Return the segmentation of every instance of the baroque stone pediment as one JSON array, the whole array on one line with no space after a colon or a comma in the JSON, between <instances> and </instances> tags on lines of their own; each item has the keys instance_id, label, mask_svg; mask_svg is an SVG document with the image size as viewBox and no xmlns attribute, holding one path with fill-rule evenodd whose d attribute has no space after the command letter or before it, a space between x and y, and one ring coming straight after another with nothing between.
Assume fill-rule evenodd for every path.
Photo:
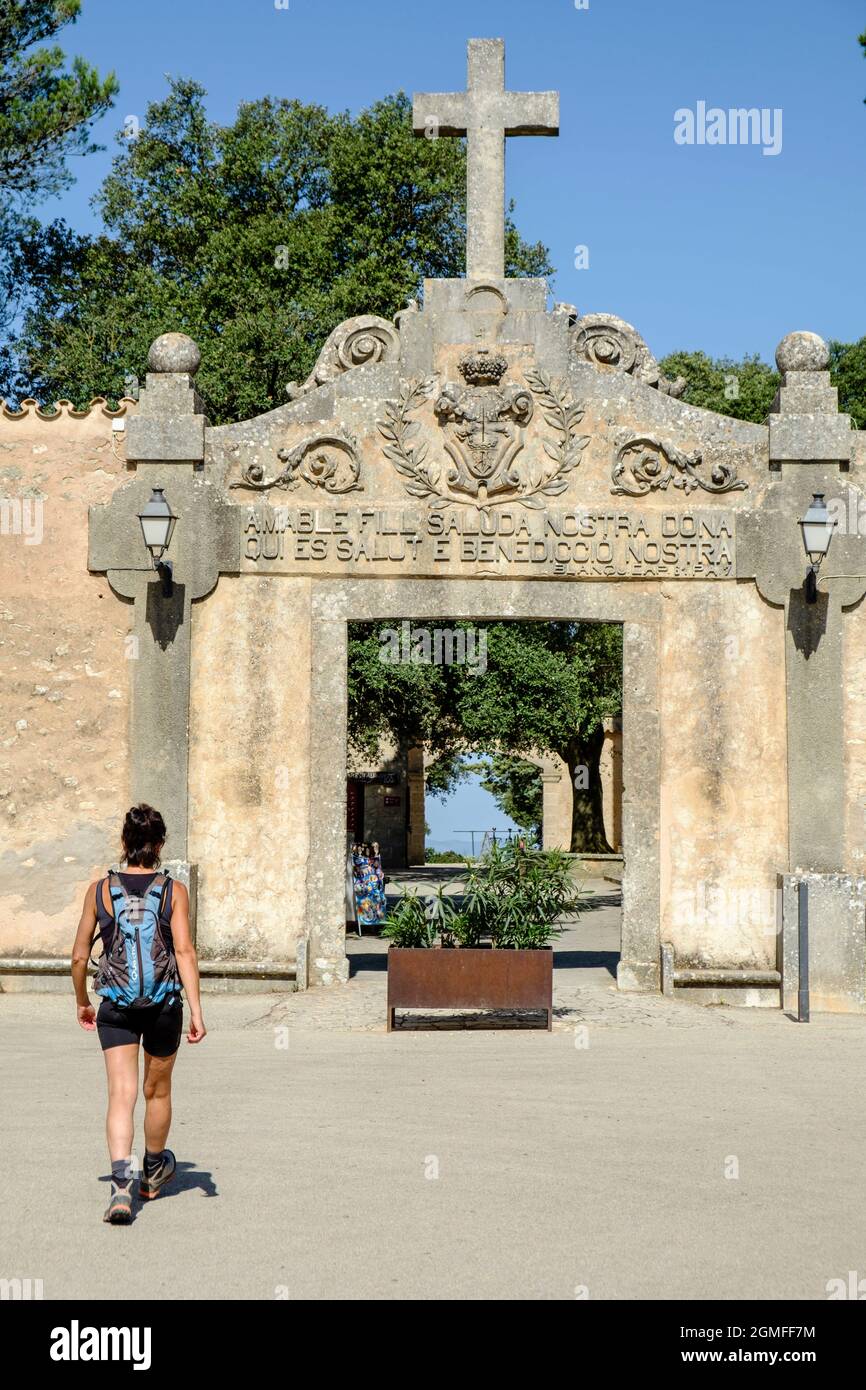
<instances>
[{"instance_id":1,"label":"baroque stone pediment","mask_svg":"<svg viewBox=\"0 0 866 1390\"><path fill-rule=\"evenodd\" d=\"M342 322L330 334L321 351L311 374L303 384L291 383L286 387L288 400L294 401L352 369L399 358L399 333L396 325L400 316L393 322L376 315L361 315Z\"/></svg>"},{"instance_id":2,"label":"baroque stone pediment","mask_svg":"<svg viewBox=\"0 0 866 1390\"><path fill-rule=\"evenodd\" d=\"M557 310L569 313L570 322L569 333L570 351L573 357L587 362L601 370L625 373L671 397L679 398L684 393L687 383L683 377L672 380L665 377L649 347L633 325L615 315L604 313L596 313L579 316L572 306L560 305Z\"/></svg>"}]
</instances>

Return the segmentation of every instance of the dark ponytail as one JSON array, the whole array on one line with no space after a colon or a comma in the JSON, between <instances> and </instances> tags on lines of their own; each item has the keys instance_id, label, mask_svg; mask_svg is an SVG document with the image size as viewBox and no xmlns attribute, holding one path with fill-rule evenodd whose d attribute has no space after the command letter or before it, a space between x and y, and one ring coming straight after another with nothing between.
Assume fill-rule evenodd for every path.
<instances>
[{"instance_id":1,"label":"dark ponytail","mask_svg":"<svg viewBox=\"0 0 866 1390\"><path fill-rule=\"evenodd\" d=\"M122 841L124 856L127 865L135 867L154 868L159 865L159 852L166 837L166 827L162 815L145 802L130 808L125 817L122 832Z\"/></svg>"}]
</instances>

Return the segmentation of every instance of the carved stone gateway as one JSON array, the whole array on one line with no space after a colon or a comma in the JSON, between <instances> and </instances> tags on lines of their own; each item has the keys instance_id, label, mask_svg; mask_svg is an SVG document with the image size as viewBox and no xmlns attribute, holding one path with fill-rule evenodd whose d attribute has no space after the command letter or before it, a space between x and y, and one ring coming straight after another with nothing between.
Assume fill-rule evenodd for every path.
<instances>
[{"instance_id":1,"label":"carved stone gateway","mask_svg":"<svg viewBox=\"0 0 866 1390\"><path fill-rule=\"evenodd\" d=\"M136 475L91 516L90 566L132 605L138 647L131 728L131 795L159 798L170 826L172 856L199 866L199 944L207 957L296 963L300 986L345 980L343 883L347 623L354 619L530 619L624 624L623 795L623 927L619 987L654 991L686 970L730 972L700 998L775 1005L791 910L777 923L777 876L800 872L861 875L866 857L866 722L857 693L866 681L866 554L857 529L835 536L816 605L803 605L805 561L797 522L815 491L838 500L862 482L866 444L837 411L821 340L795 333L779 347L784 383L768 425L748 424L690 406L633 327L617 315L548 307L545 282L503 277L504 136L557 131L556 94L508 94L500 40L470 42L468 94L416 97L415 124L420 138L469 132L469 276L425 283L422 300L389 320L367 314L334 327L307 382L290 385L286 404L256 419L211 428L195 390L197 352L187 339L158 340L127 447ZM141 544L137 511L152 485L163 487L178 516L174 537L175 599L166 609ZM851 1007L851 959L839 1007Z\"/></svg>"}]
</instances>

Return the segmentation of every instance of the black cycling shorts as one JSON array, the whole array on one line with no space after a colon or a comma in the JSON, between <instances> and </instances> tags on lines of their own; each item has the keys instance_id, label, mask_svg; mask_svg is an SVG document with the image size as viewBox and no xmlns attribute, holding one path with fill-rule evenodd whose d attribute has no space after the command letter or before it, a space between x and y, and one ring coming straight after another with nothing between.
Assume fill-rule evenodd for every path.
<instances>
[{"instance_id":1,"label":"black cycling shorts","mask_svg":"<svg viewBox=\"0 0 866 1390\"><path fill-rule=\"evenodd\" d=\"M171 994L160 1003L146 1008L126 1008L118 1006L104 997L98 1009L96 1022L99 1039L103 1050L121 1045L142 1043L146 1052L155 1057L170 1057L177 1051L180 1043L183 1021L183 1009L180 994Z\"/></svg>"}]
</instances>

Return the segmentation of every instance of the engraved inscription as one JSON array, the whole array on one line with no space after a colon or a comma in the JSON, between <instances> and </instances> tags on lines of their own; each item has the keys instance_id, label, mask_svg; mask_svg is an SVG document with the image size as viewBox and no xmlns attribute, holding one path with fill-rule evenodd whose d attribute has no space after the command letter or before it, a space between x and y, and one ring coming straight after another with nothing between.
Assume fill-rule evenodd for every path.
<instances>
[{"instance_id":1,"label":"engraved inscription","mask_svg":"<svg viewBox=\"0 0 866 1390\"><path fill-rule=\"evenodd\" d=\"M240 509L243 562L247 571L374 575L392 572L420 575L451 573L457 576L599 578L732 578L735 572L735 523L732 511L717 509L677 511L603 511L575 510L528 512L518 505L495 512L471 512L461 507L435 512L395 508L342 509L338 507L271 506L257 503Z\"/></svg>"}]
</instances>

